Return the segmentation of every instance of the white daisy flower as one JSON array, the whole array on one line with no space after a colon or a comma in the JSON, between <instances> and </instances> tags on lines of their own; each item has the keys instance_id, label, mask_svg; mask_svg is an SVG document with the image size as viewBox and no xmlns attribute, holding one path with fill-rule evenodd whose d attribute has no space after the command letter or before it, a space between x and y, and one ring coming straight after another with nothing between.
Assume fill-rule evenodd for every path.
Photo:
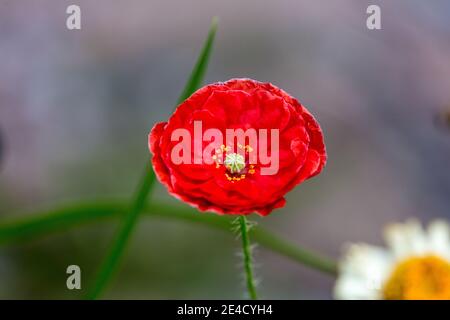
<instances>
[{"instance_id":1,"label":"white daisy flower","mask_svg":"<svg viewBox=\"0 0 450 320\"><path fill-rule=\"evenodd\" d=\"M385 230L384 237L388 247L384 248L363 244L352 244L348 246L342 259L339 264L339 272L333 293L337 299L350 299L373 300L383 299L394 300L434 300L441 299L450 300L450 227L445 221L433 221L425 231L417 220L410 220L405 223L388 225Z\"/></svg>"}]
</instances>

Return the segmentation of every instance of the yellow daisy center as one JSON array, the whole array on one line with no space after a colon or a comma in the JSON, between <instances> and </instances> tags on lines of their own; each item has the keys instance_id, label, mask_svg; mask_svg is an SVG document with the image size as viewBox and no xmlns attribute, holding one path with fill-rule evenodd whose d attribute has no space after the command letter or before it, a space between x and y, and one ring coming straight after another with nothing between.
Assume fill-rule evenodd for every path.
<instances>
[{"instance_id":1,"label":"yellow daisy center","mask_svg":"<svg viewBox=\"0 0 450 320\"><path fill-rule=\"evenodd\" d=\"M385 284L382 289L383 298L387 300L450 300L450 263L446 260L437 256L431 255L408 258L397 265Z\"/></svg>"}]
</instances>

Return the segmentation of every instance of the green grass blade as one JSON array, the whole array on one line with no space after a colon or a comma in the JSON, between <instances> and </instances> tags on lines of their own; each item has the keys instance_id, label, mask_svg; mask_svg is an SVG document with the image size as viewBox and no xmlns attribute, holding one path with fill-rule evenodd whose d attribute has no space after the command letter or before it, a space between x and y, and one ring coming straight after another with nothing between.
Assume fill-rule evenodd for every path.
<instances>
[{"instance_id":1,"label":"green grass blade","mask_svg":"<svg viewBox=\"0 0 450 320\"><path fill-rule=\"evenodd\" d=\"M120 259L123 255L125 249L134 228L140 213L155 183L155 175L149 163L146 171L130 208L123 218L121 225L111 247L110 251L102 265L93 285L87 295L87 299L95 299L99 297L105 289L118 267ZM207 67L213 44L217 28L217 19L214 17L206 41L192 72L190 77L179 99L177 104L189 97L202 83Z\"/></svg>"},{"instance_id":2,"label":"green grass blade","mask_svg":"<svg viewBox=\"0 0 450 320\"><path fill-rule=\"evenodd\" d=\"M137 222L137 219L145 204L147 198L153 188L155 181L155 175L149 162L146 168L146 170L135 197L130 208L123 217L121 224L107 256L102 265L93 285L88 292L87 297L89 299L97 299L105 289L119 265L119 261L123 254L132 232Z\"/></svg>"},{"instance_id":3,"label":"green grass blade","mask_svg":"<svg viewBox=\"0 0 450 320\"><path fill-rule=\"evenodd\" d=\"M188 81L185 86L177 102L178 105L185 100L200 87L203 81L207 68L208 62L210 58L215 37L217 29L218 20L216 16L212 20L209 32L201 52L193 70L192 71Z\"/></svg>"}]
</instances>

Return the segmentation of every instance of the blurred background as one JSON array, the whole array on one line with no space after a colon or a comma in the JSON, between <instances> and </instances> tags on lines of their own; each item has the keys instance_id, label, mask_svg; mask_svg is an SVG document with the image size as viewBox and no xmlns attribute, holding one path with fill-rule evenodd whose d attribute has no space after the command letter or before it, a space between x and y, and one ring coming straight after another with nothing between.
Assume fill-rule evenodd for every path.
<instances>
[{"instance_id":1,"label":"blurred background","mask_svg":"<svg viewBox=\"0 0 450 320\"><path fill-rule=\"evenodd\" d=\"M450 218L450 133L441 120L450 107L450 2L445 0L422 1L418 0L263 1L78 0L74 1L26 0L0 0L0 219L4 220L76 202L111 198L128 199L133 192L148 156L147 134L155 122L167 119L196 59L213 16L219 16L219 28L206 82L222 81L235 77L247 77L274 83L299 99L318 119L324 131L329 155L328 165L322 174L297 188L287 196L287 206L264 219L252 217L261 225L296 244L300 244L337 259L344 243L362 241L382 245L382 227L388 223L416 216L425 222L437 217ZM245 291L239 256L239 242L226 233L179 221L142 217L123 261L121 270L104 298L164 299L169 298L243 298ZM78 264L82 270L82 287L86 288L93 278L117 226L111 221L82 227L31 241L0 246L0 298L79 298L82 293L65 289L67 264ZM302 266L260 247L256 251L260 296L274 299L330 299L334 278ZM66 9L71 3L81 6L82 30L70 31L66 28ZM380 4L382 30L367 30L365 9L371 4ZM152 199L178 205L159 184Z\"/></svg>"}]
</instances>

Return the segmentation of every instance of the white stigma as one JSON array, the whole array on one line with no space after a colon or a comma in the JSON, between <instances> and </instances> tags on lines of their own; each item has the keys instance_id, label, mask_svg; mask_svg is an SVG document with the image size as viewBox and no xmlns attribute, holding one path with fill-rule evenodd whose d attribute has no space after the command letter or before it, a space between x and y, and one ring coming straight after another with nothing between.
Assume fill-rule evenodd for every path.
<instances>
[{"instance_id":1,"label":"white stigma","mask_svg":"<svg viewBox=\"0 0 450 320\"><path fill-rule=\"evenodd\" d=\"M229 153L228 155L227 153L224 163L225 167L229 170L230 173L235 174L233 173L238 173L243 169L245 168L245 160L243 156L239 154L235 153Z\"/></svg>"}]
</instances>

